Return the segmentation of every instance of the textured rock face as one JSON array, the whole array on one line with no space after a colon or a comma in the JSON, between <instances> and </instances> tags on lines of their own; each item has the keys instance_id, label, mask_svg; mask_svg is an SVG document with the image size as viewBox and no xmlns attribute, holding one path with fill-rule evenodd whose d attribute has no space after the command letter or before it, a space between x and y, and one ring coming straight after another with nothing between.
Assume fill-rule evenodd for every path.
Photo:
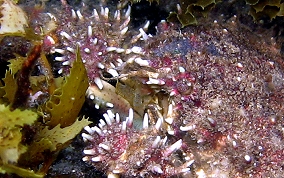
<instances>
[{"instance_id":1,"label":"textured rock face","mask_svg":"<svg viewBox=\"0 0 284 178\"><path fill-rule=\"evenodd\" d=\"M57 66L58 75L67 75L75 59L77 46L79 47L88 74L90 85L87 95L96 108L108 109L96 127L85 127L81 138L87 143L79 145L84 155L74 162L84 161L111 177L258 177L281 177L284 165L284 123L283 119L284 87L284 61L277 46L263 34L257 34L242 26L236 16L226 20L222 17L210 18L199 21L199 26L192 26L181 29L175 24L162 21L157 25L157 35L146 34L149 23L137 30L130 27L131 18L130 7L113 13L106 6L89 14L85 7L79 10L73 9L63 1L63 7L53 9L48 12L39 12L38 17L30 17L33 30L53 28L42 34L43 53L51 55ZM105 83L115 79L115 87Z\"/></svg>"},{"instance_id":2,"label":"textured rock face","mask_svg":"<svg viewBox=\"0 0 284 178\"><path fill-rule=\"evenodd\" d=\"M131 76L130 80L138 80L154 90L153 98L157 97L156 106L159 114L164 116L162 127L164 131L161 135L170 135L171 139L166 142L171 145L180 138L183 142L183 146L179 150L183 156L179 158L170 158L173 160L180 159L180 161L187 159L195 160L193 164L189 166L192 171L179 172L184 176L211 177L246 177L253 176L257 177L268 176L276 177L283 172L283 115L283 96L284 92L283 59L271 43L266 43L251 31L237 25L234 18L221 23L209 19L197 27L189 27L178 31L169 24L162 22L158 28L158 34L150 39L146 45L141 47L143 52L139 56L139 60L133 60L137 63L130 64L132 69L118 71L124 74L133 73L137 74ZM166 115L171 110L160 103L165 100L169 103L165 105L172 107L171 114ZM162 172L156 172L156 176L165 176ZM158 165L162 171L165 165L162 163ZM159 118L156 112L151 119ZM162 97L158 96L160 92L164 93ZM145 73L138 74L139 69ZM139 157L133 158L139 161ZM149 108L148 112L153 113ZM150 100L149 105L153 104ZM122 82L127 79L123 78ZM131 151L126 148L127 152Z\"/></svg>"},{"instance_id":3,"label":"textured rock face","mask_svg":"<svg viewBox=\"0 0 284 178\"><path fill-rule=\"evenodd\" d=\"M283 77L283 60L272 41L266 42L260 36L240 26L239 22L234 17L226 21L220 18L216 20L209 19L202 21L201 25L179 29L173 24L162 22L157 27L158 33L154 36L149 36L142 30L134 39L139 35L145 42L137 44L137 46L127 45L123 47L121 42L105 48L99 63L92 67L89 62L95 59L86 58L86 66L90 74L99 70L105 71L118 78L117 93L112 93L113 96L118 93L128 101L135 111L143 115L144 110L149 116L149 123L160 124L159 133L155 139L169 137L158 149L162 149L174 144L181 140L183 145L173 149L178 151L166 161L158 162L154 155L155 151L142 158L137 155L136 151L144 152L151 149L152 144L146 144L144 139L153 131L140 130L132 131L122 140L112 134L112 132L102 126L92 131L87 131L91 136L95 133L94 140L88 136L83 136L93 147L89 145L85 151L88 156L84 160L93 161L94 166L108 172L109 175L140 176L146 172L151 177L166 177L170 175L197 176L215 177L219 175L226 177L270 176L274 177L282 173L283 161L283 108L284 84ZM106 44L111 42L111 35L106 34L102 39ZM110 151L121 153L111 158L107 158ZM70 28L69 34L75 33L74 38L80 34L75 29ZM110 132L107 137L101 138L100 132ZM86 42L78 41L82 47L89 46ZM88 21L78 21L88 28ZM117 29L121 30L127 26L117 25ZM122 122L115 130L122 130ZM126 42L122 39L127 37L120 36L118 40ZM120 103L113 101L114 108ZM100 89L104 90L99 83L95 82ZM101 148L96 148L96 143L101 144ZM180 169L180 165L189 165ZM105 8L101 15L105 16ZM99 95L99 91L91 95ZM107 29L104 22L104 26L99 26ZM90 81L96 81L92 77ZM111 33L116 32L113 28ZM117 146L116 142L122 143ZM114 38L118 38L117 33ZM96 78L100 78L96 73Z\"/></svg>"},{"instance_id":4,"label":"textured rock face","mask_svg":"<svg viewBox=\"0 0 284 178\"><path fill-rule=\"evenodd\" d=\"M197 27L189 27L179 31L169 30L166 23L160 25L160 31L145 48L145 52L142 58L148 62L149 71L156 72L158 77L145 83L156 89L159 84L159 90L169 94L169 100L174 107L174 115L171 122L166 118L168 133L183 139L183 154L194 160L192 175L203 175L215 177L219 175L227 177L269 176L276 177L280 175L283 170L283 143L283 100L284 93L283 68L283 59L277 50L273 50L274 47L272 43L267 44L256 34L237 25L234 18L222 23L208 21Z\"/></svg>"},{"instance_id":5,"label":"textured rock face","mask_svg":"<svg viewBox=\"0 0 284 178\"><path fill-rule=\"evenodd\" d=\"M181 67L191 75L188 79L177 79L176 84L171 83L170 87L177 87L172 97L181 117L175 119L172 126L186 132L184 139L188 147L187 153L194 154L196 166L195 170L202 172L209 176L221 174L231 176L270 176L275 177L283 172L281 159L283 159L283 107L281 103L283 103L283 60L278 54L267 50L272 48L272 44L266 44L260 40L256 41L254 34L235 25L235 23L230 22L221 26L217 23L188 28L183 30L177 40L167 45L174 46L176 50L181 50L176 54L171 53L163 55L169 58L178 60L176 68ZM189 93L185 93L183 87L188 82L193 87L188 87ZM159 50L166 48L166 43L160 44ZM176 76L181 74L176 71L165 76L176 72Z\"/></svg>"}]
</instances>

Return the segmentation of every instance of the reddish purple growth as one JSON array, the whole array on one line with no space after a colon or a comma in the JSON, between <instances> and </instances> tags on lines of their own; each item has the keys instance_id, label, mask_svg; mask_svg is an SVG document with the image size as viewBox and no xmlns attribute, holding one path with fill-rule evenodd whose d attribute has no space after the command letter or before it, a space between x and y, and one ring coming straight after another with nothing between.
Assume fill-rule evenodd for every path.
<instances>
[{"instance_id":1,"label":"reddish purple growth","mask_svg":"<svg viewBox=\"0 0 284 178\"><path fill-rule=\"evenodd\" d=\"M114 17L110 16L107 8L102 8L99 14L96 9L90 17L79 11L67 10L69 17L62 13L58 21L59 25L55 32L61 39L54 51L63 55L55 59L63 64L62 73L70 67L74 59L76 46L80 47L83 60L86 66L91 83L95 83L100 90L90 94L94 100L97 95L101 96L102 100L108 98L103 94L102 73L107 72L124 85L127 91L113 91L113 96L118 93L128 99L132 110L146 112L151 126L145 123L140 129L132 128L131 117L122 122L116 120L112 113L108 113L98 126L84 129L89 133L83 135L84 140L88 142L83 160L90 162L100 170L106 171L108 175L115 174L127 177L159 177L180 176L233 177L251 177L263 175L267 177L276 177L283 174L283 119L284 87L283 58L273 45L265 43L250 31L237 25L235 17L231 20L220 19L221 26L217 20L206 19L197 26L180 29L173 24L162 21L157 28L157 35L153 36L149 35L141 28L138 35L128 35L128 25L131 16L127 10L124 15L117 15L121 13L117 10ZM119 101L114 101L110 106L120 105Z\"/></svg>"},{"instance_id":2,"label":"reddish purple growth","mask_svg":"<svg viewBox=\"0 0 284 178\"><path fill-rule=\"evenodd\" d=\"M92 14L85 13L84 10L78 10L76 11L67 5L64 5L63 14L61 11L57 17L51 16L55 19L56 27L55 31L51 33L53 35L46 35L44 42L44 47L46 51L59 54L54 60L62 63L62 68L57 72L60 74L68 74L69 70L76 56L77 46L79 48L82 59L85 64L90 82L90 83L95 84L101 89L103 88L101 80L103 73L108 73L114 77L119 75L115 68L122 66L125 57L139 52L139 48L133 45L145 34L144 30L147 30L149 23L147 23L142 30L142 27L136 35L130 34L128 25L130 21L130 8L122 10L118 10L113 13L109 13L109 9L107 8L100 7L100 11L94 8ZM89 11L86 8L85 11Z\"/></svg>"},{"instance_id":3,"label":"reddish purple growth","mask_svg":"<svg viewBox=\"0 0 284 178\"><path fill-rule=\"evenodd\" d=\"M176 31L163 22L159 25L166 31L161 31L154 37L144 49L145 53L141 57L144 61L137 62L143 64L147 61L149 70L149 81L145 83L157 90L167 93L170 101L175 107L177 113L173 123L169 123L172 130L167 132L183 140L186 155L196 152L195 158L196 164L195 174L204 174L210 177L219 173L225 176L234 175L241 177L250 175L254 176L265 175L269 176L280 175L283 170L283 164L280 160L283 156L283 108L280 103L284 103L283 59L277 51L268 51L269 45L255 38L251 33L245 30L236 29L233 23L223 24L222 29L218 24L205 22L206 26L201 25L197 27L189 27L180 31ZM266 122L274 118L273 124ZM156 77L150 71L157 73ZM185 137L179 132L185 132ZM213 167L212 171L206 167Z\"/></svg>"},{"instance_id":4,"label":"reddish purple growth","mask_svg":"<svg viewBox=\"0 0 284 178\"><path fill-rule=\"evenodd\" d=\"M162 136L161 127L162 121L158 120L155 126L149 126L147 113L144 118L142 130L135 130L132 126L133 114L133 110L130 109L129 117L126 118L126 121L120 121L118 113L116 117L109 109L108 114L104 114L105 121L101 119L98 127L96 126L91 128L87 126L85 129L88 133L83 133L82 136L85 141L89 143L84 152L86 156L82 159L91 163L98 168L105 171L109 174L122 175L128 177L164 177L164 178L188 172L191 169L187 168L194 162L192 161L175 163L171 162L176 158L175 152L182 147L182 140L177 141L171 145L168 145L168 140L167 136Z\"/></svg>"}]
</instances>

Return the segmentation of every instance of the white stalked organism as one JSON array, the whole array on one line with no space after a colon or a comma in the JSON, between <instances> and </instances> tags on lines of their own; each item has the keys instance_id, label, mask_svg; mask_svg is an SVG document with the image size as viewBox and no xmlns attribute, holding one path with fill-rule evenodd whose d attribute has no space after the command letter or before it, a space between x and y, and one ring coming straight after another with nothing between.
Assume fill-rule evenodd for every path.
<instances>
[{"instance_id":1,"label":"white stalked organism","mask_svg":"<svg viewBox=\"0 0 284 178\"><path fill-rule=\"evenodd\" d=\"M80 48L80 52L88 74L90 84L96 84L101 91L104 88L102 80L104 74L108 73L112 77L116 78L120 76L120 72L128 59L134 55L139 57L139 56L144 54L144 49L139 46L150 38L146 33L149 24L149 20L141 29L130 29L130 23L131 19L130 17L131 7L129 6L123 9L114 11L115 12L110 11L108 7L101 6L92 10L92 13L85 9L75 10L66 4L66 7L60 11L55 15L57 20L57 28L55 32L58 37L60 42L51 52L57 52L61 56L55 57L55 61L62 63L62 69L57 72L60 74L68 74L68 72L76 55L75 50L77 46ZM142 63L144 66L146 61L139 60L138 62Z\"/></svg>"},{"instance_id":2,"label":"white stalked organism","mask_svg":"<svg viewBox=\"0 0 284 178\"><path fill-rule=\"evenodd\" d=\"M183 143L182 139L168 139L167 135L163 133L161 125L162 125L163 119L158 119L155 125L150 125L149 122L147 113L145 114L142 128L140 130L133 127L133 110L129 109L129 116L121 119L118 113L115 114L109 110L103 115L105 119L100 119L98 125L93 127L86 126L85 131L82 135L83 139L87 144L86 148L83 151L85 155L82 160L94 165L99 170L106 172L109 177L166 177L177 176L190 171L190 167L194 161L192 160L182 160L178 161L177 151L182 152L182 147Z\"/></svg>"}]
</instances>

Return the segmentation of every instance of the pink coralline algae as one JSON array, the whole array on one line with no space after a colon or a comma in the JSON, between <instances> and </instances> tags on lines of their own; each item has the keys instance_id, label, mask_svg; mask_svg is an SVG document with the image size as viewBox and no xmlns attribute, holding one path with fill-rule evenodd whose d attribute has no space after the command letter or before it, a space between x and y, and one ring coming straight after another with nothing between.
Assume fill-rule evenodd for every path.
<instances>
[{"instance_id":1,"label":"pink coralline algae","mask_svg":"<svg viewBox=\"0 0 284 178\"><path fill-rule=\"evenodd\" d=\"M165 90L170 96L169 98L177 110L179 117L174 117L171 126L174 133L185 132L183 139L188 148L186 154L194 154L195 162L193 166L196 172L192 174L203 174L210 177L221 175L226 177L271 176L280 175L283 170L283 158L283 113L283 88L283 58L277 53L268 49L272 47L257 39L253 33L238 27L234 19L219 26L217 19L214 23L183 29L179 34L176 30L170 34L167 43L164 38L159 42L159 38L163 38L164 32L156 36L156 46L151 46L143 58L148 61L150 67L155 67L159 64L156 70L159 74L156 80L166 83L160 86L161 90ZM173 64L168 68L166 64L169 57Z\"/></svg>"},{"instance_id":2,"label":"pink coralline algae","mask_svg":"<svg viewBox=\"0 0 284 178\"><path fill-rule=\"evenodd\" d=\"M138 30L129 29L130 16L130 6L124 11L109 12L109 8L101 7L100 11L94 10L92 15L88 15L81 10L65 9L69 14L54 15L58 24L55 32L59 37L59 42L50 52L62 54L54 59L61 62L63 66L59 73L62 73L71 66L74 59L76 45L80 48L90 80L90 88L87 96L97 104L97 96L107 104L109 110L104 114L105 120L100 120L98 126L86 127L82 136L86 143L83 160L93 165L99 170L106 172L109 177L244 177L281 177L284 170L284 136L283 119L284 87L283 58L273 40L265 41L256 34L241 26L237 16L225 20L221 17L200 21L200 25L179 29L178 25L161 21L157 27L157 35L146 34L148 23ZM118 118L120 114L112 114L117 105L125 105L124 111L130 109L130 116ZM106 93L103 83L109 79L118 81L116 89ZM117 95L126 99L125 104L110 99ZM129 90L120 90L118 86L123 86ZM104 77L104 73L110 74L110 78ZM137 118L133 116L136 112Z\"/></svg>"},{"instance_id":3,"label":"pink coralline algae","mask_svg":"<svg viewBox=\"0 0 284 178\"><path fill-rule=\"evenodd\" d=\"M130 108L129 115L126 120L121 122L119 114L114 115L110 110L104 115L105 120L100 120L99 126L91 127L88 126L84 129L88 132L82 134L83 139L91 143L84 151L85 156L83 159L84 161L93 162L96 167L105 171L110 175L120 174L126 177L169 177L183 173L191 170L188 168L195 160L181 161L174 161L178 158L175 152L181 148L182 144L182 139L178 140L171 145L167 145L168 138L161 132L162 118L159 118L156 124L152 126L149 123L148 115L146 113L143 122L143 128L140 130L133 129L133 110Z\"/></svg>"},{"instance_id":4,"label":"pink coralline algae","mask_svg":"<svg viewBox=\"0 0 284 178\"><path fill-rule=\"evenodd\" d=\"M86 6L85 9L88 13L84 12L84 10L74 10L66 4L63 10L64 14L60 13L60 16L56 18L57 27L54 33L58 36L60 42L55 44L53 48L49 51L52 53L59 53L62 55L55 57L55 61L62 62L62 68L57 72L60 74L68 73L68 70L72 64L73 59L74 61L77 45L80 49L82 59L87 69L90 82L96 84L101 90L103 87L101 80L102 73L106 72L115 77L119 76L117 72L114 68L123 64L122 60L124 56L130 56L139 53L140 48L134 45L142 37L148 38L145 32L149 26L149 22L145 22L145 25L135 34L131 31L129 31L129 27L131 8L129 7L123 10L117 10L113 13L109 13L109 8L101 6L99 10L93 9L92 15L90 16Z\"/></svg>"},{"instance_id":5,"label":"pink coralline algae","mask_svg":"<svg viewBox=\"0 0 284 178\"><path fill-rule=\"evenodd\" d=\"M175 138L166 142L170 145L181 138L184 146L179 149L180 153L179 162L186 159L194 160L194 163L188 165L184 172L179 172L179 176L206 177L256 177L267 176L274 177L283 173L283 114L283 94L284 89L282 57L276 52L268 50L269 46L260 40L256 41L254 34L243 29L238 29L236 22L232 20L220 26L217 21L206 23L197 27L189 27L177 32L172 26L168 30L158 29L158 34L148 40L147 44L141 47L143 52L134 58L133 63L128 63L129 67L126 71L116 68L121 76L129 74L129 79L139 81L155 90L153 97L156 101L150 101L148 105L156 105L158 114L154 114L153 120L163 116L163 134ZM164 177L166 165L160 162L161 170L148 177ZM169 110L162 104L165 100L172 109L172 117L164 117ZM132 164L134 158L136 162L140 162L141 157L133 157L131 160L125 160L126 164ZM161 22L160 26L171 26L165 22ZM138 74L139 69L145 71L143 74ZM162 97L158 97L160 92L165 93ZM136 136L128 136L129 141ZM135 166L130 169L136 172ZM135 153L129 148L125 150ZM137 145L142 143L137 139ZM139 176L134 172L132 176ZM132 177L128 173L126 177ZM125 78L119 80L123 82ZM178 158L169 158L175 160Z\"/></svg>"}]
</instances>

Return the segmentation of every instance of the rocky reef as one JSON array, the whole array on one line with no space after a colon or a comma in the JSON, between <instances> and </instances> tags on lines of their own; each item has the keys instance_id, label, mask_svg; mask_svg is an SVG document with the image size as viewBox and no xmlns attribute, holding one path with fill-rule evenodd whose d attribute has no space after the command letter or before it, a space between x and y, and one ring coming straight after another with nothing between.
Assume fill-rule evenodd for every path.
<instances>
[{"instance_id":1,"label":"rocky reef","mask_svg":"<svg viewBox=\"0 0 284 178\"><path fill-rule=\"evenodd\" d=\"M10 63L1 82L1 123L17 120L21 114L33 116L28 120L6 127L0 127L6 139L11 138L14 142L8 146L0 139L0 171L7 176L54 177L66 176L75 177L265 177L281 177L284 171L284 122L283 118L284 88L284 63L281 51L281 32L276 21L254 25L253 18L243 12L249 13L249 7L238 13L239 7L247 7L244 3L214 1L206 5L198 3L189 7L207 7L208 18L199 17L197 26L187 26L173 20L172 16L183 17L181 6L177 3L177 13L171 13L171 22L161 19L156 25L153 20L146 20L135 25L132 9L146 6L127 2L103 1L98 2L84 1L78 3L69 1L32 3L24 2L18 4L5 0L1 8L5 11L8 4L23 16L18 31L3 31L1 45L10 51L1 50L1 60ZM2 16L1 23L8 23L6 16ZM171 7L172 3L159 9L165 10ZM17 157L9 157L11 152L16 153ZM154 25L155 33L148 32ZM159 6L153 1L149 6ZM233 7L230 12L227 7ZM27 15L27 11L34 12ZM12 134L18 135L13 138Z\"/></svg>"}]
</instances>

